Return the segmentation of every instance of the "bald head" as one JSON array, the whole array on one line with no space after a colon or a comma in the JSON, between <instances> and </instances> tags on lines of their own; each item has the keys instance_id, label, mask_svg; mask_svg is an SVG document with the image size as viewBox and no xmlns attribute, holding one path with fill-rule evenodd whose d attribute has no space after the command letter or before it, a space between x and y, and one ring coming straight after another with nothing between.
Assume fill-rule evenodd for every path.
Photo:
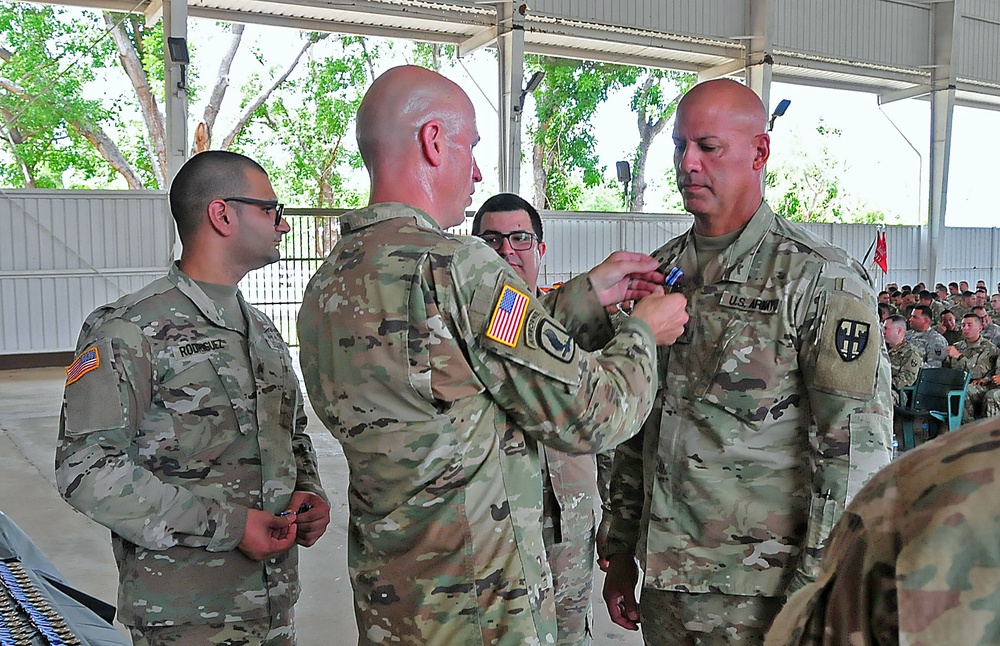
<instances>
[{"instance_id":1,"label":"bald head","mask_svg":"<svg viewBox=\"0 0 1000 646\"><path fill-rule=\"evenodd\" d=\"M760 98L753 90L739 82L729 79L716 79L697 84L683 96L677 107L678 119L684 111L695 110L717 112L752 136L766 131L767 119L767 111Z\"/></svg>"},{"instance_id":2,"label":"bald head","mask_svg":"<svg viewBox=\"0 0 1000 646\"><path fill-rule=\"evenodd\" d=\"M467 95L457 84L437 73L417 66L401 66L390 69L375 80L362 100L357 117L357 135L359 150L371 177L371 202L402 202L426 211L443 226L452 226L464 219L464 208L470 204L474 183L482 180L471 151L479 139L473 106Z\"/></svg>"},{"instance_id":3,"label":"bald head","mask_svg":"<svg viewBox=\"0 0 1000 646\"><path fill-rule=\"evenodd\" d=\"M766 109L753 91L740 83L726 79L706 81L693 87L679 102L673 135L675 148L674 159L678 185L687 210L695 216L695 229L702 235L717 236L732 232L744 226L760 206L762 199L762 177L769 154L769 137L766 133Z\"/></svg>"}]
</instances>

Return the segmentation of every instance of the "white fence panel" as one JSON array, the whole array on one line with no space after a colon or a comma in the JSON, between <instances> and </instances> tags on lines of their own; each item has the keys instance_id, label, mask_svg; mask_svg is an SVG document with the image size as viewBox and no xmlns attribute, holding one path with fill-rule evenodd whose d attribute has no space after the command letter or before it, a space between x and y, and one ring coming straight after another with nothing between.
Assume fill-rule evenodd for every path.
<instances>
[{"instance_id":1,"label":"white fence panel","mask_svg":"<svg viewBox=\"0 0 1000 646\"><path fill-rule=\"evenodd\" d=\"M13 190L0 195L0 355L71 351L85 316L96 307L137 289L165 272L173 257L174 227L168 211L166 193L157 191L99 191Z\"/></svg>"}]
</instances>

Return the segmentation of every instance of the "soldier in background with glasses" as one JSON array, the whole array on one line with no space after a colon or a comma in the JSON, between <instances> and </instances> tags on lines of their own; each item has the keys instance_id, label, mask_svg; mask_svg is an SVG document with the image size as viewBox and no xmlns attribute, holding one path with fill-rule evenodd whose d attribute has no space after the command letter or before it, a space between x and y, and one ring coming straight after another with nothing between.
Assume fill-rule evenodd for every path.
<instances>
[{"instance_id":1,"label":"soldier in background with glasses","mask_svg":"<svg viewBox=\"0 0 1000 646\"><path fill-rule=\"evenodd\" d=\"M594 509L598 478L598 465L604 458L609 476L613 451L596 455L572 455L542 444L540 452L543 490L543 538L554 585L559 646L583 645L591 643L593 619L591 599L594 571L596 530ZM499 254L524 281L532 293L538 293L538 280L541 262L546 250L541 219L536 209L517 194L501 193L486 200L475 215L471 231ZM604 501L606 486L599 491Z\"/></svg>"},{"instance_id":2,"label":"soldier in background with glasses","mask_svg":"<svg viewBox=\"0 0 1000 646\"><path fill-rule=\"evenodd\" d=\"M183 246L182 256L165 277L92 313L85 322L67 378L56 458L56 480L62 496L74 507L110 529L120 580L118 618L129 628L135 644L294 644L293 606L299 594L296 545L312 546L329 524L329 506L318 475L316 456L305 428L303 401L286 344L270 319L244 301L236 285L250 271L279 260L279 244L289 228L264 169L247 157L229 152L211 151L196 155L181 168L170 189L170 206Z\"/></svg>"}]
</instances>

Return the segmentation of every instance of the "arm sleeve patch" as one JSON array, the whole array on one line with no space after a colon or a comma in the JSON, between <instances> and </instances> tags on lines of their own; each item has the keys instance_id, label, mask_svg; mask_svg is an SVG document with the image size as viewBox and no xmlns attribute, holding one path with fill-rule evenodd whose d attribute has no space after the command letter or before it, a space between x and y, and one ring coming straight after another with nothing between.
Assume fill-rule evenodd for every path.
<instances>
[{"instance_id":1,"label":"arm sleeve patch","mask_svg":"<svg viewBox=\"0 0 1000 646\"><path fill-rule=\"evenodd\" d=\"M874 314L866 306L864 302L845 292L833 292L829 296L820 337L815 371L814 386L823 391L859 399L868 399L873 396L881 353L884 346L880 330Z\"/></svg>"},{"instance_id":2,"label":"arm sleeve patch","mask_svg":"<svg viewBox=\"0 0 1000 646\"><path fill-rule=\"evenodd\" d=\"M527 296L508 284L501 282L494 294L492 312L485 319L486 326L479 344L485 349L503 359L571 386L579 385L581 377L579 363L582 359L577 351L576 343L566 330L543 309L538 299ZM504 299L518 298L524 296L524 304L514 306L522 308L510 331L502 331L498 323ZM495 338L503 333L503 338Z\"/></svg>"},{"instance_id":3,"label":"arm sleeve patch","mask_svg":"<svg viewBox=\"0 0 1000 646\"><path fill-rule=\"evenodd\" d=\"M98 359L92 367L86 368L74 378L68 378L65 393L65 432L68 437L84 435L92 431L123 428L126 424L123 397L119 386L120 380L114 368L114 355L110 340L102 338L84 351L74 363L74 365L93 351Z\"/></svg>"}]
</instances>

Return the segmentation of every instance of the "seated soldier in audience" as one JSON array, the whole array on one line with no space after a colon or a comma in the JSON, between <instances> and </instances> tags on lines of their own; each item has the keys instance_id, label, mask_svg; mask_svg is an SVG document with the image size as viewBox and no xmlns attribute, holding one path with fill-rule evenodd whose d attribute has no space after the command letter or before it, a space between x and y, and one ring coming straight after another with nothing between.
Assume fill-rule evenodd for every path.
<instances>
[{"instance_id":1,"label":"seated soldier in audience","mask_svg":"<svg viewBox=\"0 0 1000 646\"><path fill-rule=\"evenodd\" d=\"M899 314L906 318L907 318L918 301L918 294L910 291L909 293L905 293L901 299Z\"/></svg>"},{"instance_id":2,"label":"seated soldier in audience","mask_svg":"<svg viewBox=\"0 0 1000 646\"><path fill-rule=\"evenodd\" d=\"M992 295L990 299L990 303L992 310L996 312L1000 312L1000 292Z\"/></svg>"},{"instance_id":3,"label":"seated soldier in audience","mask_svg":"<svg viewBox=\"0 0 1000 646\"><path fill-rule=\"evenodd\" d=\"M956 321L960 321L965 315L971 312L973 307L977 304L975 293L967 290L961 293L962 294L958 304L953 306L950 308L954 315L955 315Z\"/></svg>"},{"instance_id":4,"label":"seated soldier in audience","mask_svg":"<svg viewBox=\"0 0 1000 646\"><path fill-rule=\"evenodd\" d=\"M974 419L983 401L983 397L992 385L992 379L998 354L997 346L981 336L983 325L982 319L978 315L970 313L963 317L961 326L962 340L946 348L947 357L943 363L943 367L962 370L970 374L970 381L965 398L964 421L970 421Z\"/></svg>"},{"instance_id":5,"label":"seated soldier in audience","mask_svg":"<svg viewBox=\"0 0 1000 646\"><path fill-rule=\"evenodd\" d=\"M905 337L906 331L906 321L901 315L894 315L883 321L883 331L890 361L893 405L900 403L900 391L903 387L913 385L923 362L919 352Z\"/></svg>"},{"instance_id":6,"label":"seated soldier in audience","mask_svg":"<svg viewBox=\"0 0 1000 646\"><path fill-rule=\"evenodd\" d=\"M937 296L937 300L944 304L948 297L948 291L946 286L942 283L938 283L935 288L935 292Z\"/></svg>"},{"instance_id":7,"label":"seated soldier in audience","mask_svg":"<svg viewBox=\"0 0 1000 646\"><path fill-rule=\"evenodd\" d=\"M953 305L958 303L961 298L961 292L959 288L959 284L956 282L950 282L948 285L948 292L949 294L946 300Z\"/></svg>"},{"instance_id":8,"label":"seated soldier in audience","mask_svg":"<svg viewBox=\"0 0 1000 646\"><path fill-rule=\"evenodd\" d=\"M977 289L975 293L975 304L978 306L984 306L988 300L987 290L984 288L980 289Z\"/></svg>"},{"instance_id":9,"label":"seated soldier in audience","mask_svg":"<svg viewBox=\"0 0 1000 646\"><path fill-rule=\"evenodd\" d=\"M893 308L890 304L886 303L877 303L877 307L880 321L884 321L888 318L894 315Z\"/></svg>"},{"instance_id":10,"label":"seated soldier in audience","mask_svg":"<svg viewBox=\"0 0 1000 646\"><path fill-rule=\"evenodd\" d=\"M922 367L940 368L945 357L945 349L948 345L946 339L931 326L931 311L929 307L921 305L916 305L909 319L910 331L906 334L906 338L918 351L922 360Z\"/></svg>"},{"instance_id":11,"label":"seated soldier in audience","mask_svg":"<svg viewBox=\"0 0 1000 646\"><path fill-rule=\"evenodd\" d=\"M981 279L979 279L978 281L977 279L976 289L977 291L981 289L985 291L987 288L985 280Z\"/></svg>"},{"instance_id":12,"label":"seated soldier in audience","mask_svg":"<svg viewBox=\"0 0 1000 646\"><path fill-rule=\"evenodd\" d=\"M950 344L958 343L962 338L961 330L957 322L958 320L954 311L949 309L942 312L937 330L945 339Z\"/></svg>"},{"instance_id":13,"label":"seated soldier in audience","mask_svg":"<svg viewBox=\"0 0 1000 646\"><path fill-rule=\"evenodd\" d=\"M930 307L932 314L932 318L933 322L937 322L945 308L943 304L937 300L935 294L926 290L921 290L918 295L918 303Z\"/></svg>"},{"instance_id":14,"label":"seated soldier in audience","mask_svg":"<svg viewBox=\"0 0 1000 646\"><path fill-rule=\"evenodd\" d=\"M996 345L1000 345L1000 326L993 322L989 310L984 306L978 305L973 308L972 312L980 317L984 324L982 336Z\"/></svg>"}]
</instances>

